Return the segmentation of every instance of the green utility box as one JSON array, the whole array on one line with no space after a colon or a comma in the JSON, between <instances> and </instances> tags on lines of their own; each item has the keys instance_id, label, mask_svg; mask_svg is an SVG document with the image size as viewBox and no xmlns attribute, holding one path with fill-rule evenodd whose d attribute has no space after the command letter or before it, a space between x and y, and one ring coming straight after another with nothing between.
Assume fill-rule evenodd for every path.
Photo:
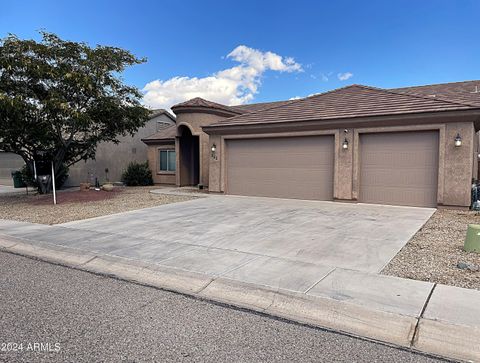
<instances>
[{"instance_id":1,"label":"green utility box","mask_svg":"<svg viewBox=\"0 0 480 363\"><path fill-rule=\"evenodd\" d=\"M466 239L464 245L464 247L465 251L470 252L475 252L480 253L480 225L473 224L469 224L468 227Z\"/></svg>"},{"instance_id":2,"label":"green utility box","mask_svg":"<svg viewBox=\"0 0 480 363\"><path fill-rule=\"evenodd\" d=\"M22 188L26 187L26 185L23 180L22 173L19 171L15 171L11 173L14 185L14 188Z\"/></svg>"}]
</instances>

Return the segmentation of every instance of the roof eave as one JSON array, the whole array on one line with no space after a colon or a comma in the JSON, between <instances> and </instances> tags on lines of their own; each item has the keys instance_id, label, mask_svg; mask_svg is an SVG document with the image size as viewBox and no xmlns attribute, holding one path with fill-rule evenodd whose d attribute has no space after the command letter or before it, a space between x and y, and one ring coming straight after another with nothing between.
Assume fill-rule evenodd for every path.
<instances>
[{"instance_id":1,"label":"roof eave","mask_svg":"<svg viewBox=\"0 0 480 363\"><path fill-rule=\"evenodd\" d=\"M313 119L289 121L248 123L242 124L223 124L209 125L202 127L202 130L209 135L216 134L247 133L250 131L266 130L267 132L285 128L298 129L331 129L338 128L373 127L381 124L390 125L400 125L420 123L439 123L462 122L474 122L476 131L480 130L480 106L479 108L462 110L436 111L383 115L324 119Z\"/></svg>"},{"instance_id":2,"label":"roof eave","mask_svg":"<svg viewBox=\"0 0 480 363\"><path fill-rule=\"evenodd\" d=\"M169 143L175 143L175 138L168 138L164 139L141 139L141 141L148 145L152 144Z\"/></svg>"},{"instance_id":3,"label":"roof eave","mask_svg":"<svg viewBox=\"0 0 480 363\"><path fill-rule=\"evenodd\" d=\"M223 109L207 107L199 106L175 106L177 107L172 107L172 110L176 113L174 114L187 113L203 113L212 114L220 116L231 117L243 114L243 113Z\"/></svg>"}]
</instances>

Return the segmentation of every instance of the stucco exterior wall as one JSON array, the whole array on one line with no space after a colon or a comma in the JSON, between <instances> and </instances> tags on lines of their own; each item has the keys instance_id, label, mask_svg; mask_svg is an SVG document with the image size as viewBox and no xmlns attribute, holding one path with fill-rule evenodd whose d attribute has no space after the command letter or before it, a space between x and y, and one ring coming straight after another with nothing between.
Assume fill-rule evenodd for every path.
<instances>
[{"instance_id":1,"label":"stucco exterior wall","mask_svg":"<svg viewBox=\"0 0 480 363\"><path fill-rule=\"evenodd\" d=\"M355 141L353 130L348 130L348 128L346 133L345 130L339 130L339 141L336 146L336 152L338 163L336 170L336 176L334 179L334 199L341 200L351 200L353 193L353 181L352 183L353 175L353 164L355 145L356 139ZM346 138L348 144L348 149L343 149L342 145Z\"/></svg>"},{"instance_id":2,"label":"stucco exterior wall","mask_svg":"<svg viewBox=\"0 0 480 363\"><path fill-rule=\"evenodd\" d=\"M334 199L342 201L358 201L359 189L359 169L360 165L359 154L359 138L362 133L393 132L429 130L435 130L439 132L439 155L437 201L438 205L466 207L470 205L470 194L471 178L476 176L477 140L473 122L452 122L431 124L396 126L356 128L350 128L346 134L343 128L327 130L304 132L291 132L287 135L294 136L328 134L335 134L335 156ZM225 192L226 153L225 140L234 138L271 137L285 136L285 133L253 134L240 135L211 135L211 143L216 142L218 160L210 159L210 192ZM453 143L458 132L462 138L462 147L455 147ZM342 148L342 143L346 137L349 144L346 150Z\"/></svg>"},{"instance_id":3,"label":"stucco exterior wall","mask_svg":"<svg viewBox=\"0 0 480 363\"><path fill-rule=\"evenodd\" d=\"M470 206L471 196L470 186L473 175L473 168L475 137L475 131L472 123L446 124L445 156L444 171L444 193L443 204L450 206ZM462 138L462 147L455 147L453 142L458 132Z\"/></svg>"},{"instance_id":4,"label":"stucco exterior wall","mask_svg":"<svg viewBox=\"0 0 480 363\"><path fill-rule=\"evenodd\" d=\"M11 186L13 185L13 181L11 176L11 172L17 170L21 169L25 163L22 158L18 155L11 153L4 152L0 152L0 185L6 185Z\"/></svg>"},{"instance_id":5,"label":"stucco exterior wall","mask_svg":"<svg viewBox=\"0 0 480 363\"><path fill-rule=\"evenodd\" d=\"M174 185L176 181L176 173L172 172L160 171L160 150L175 150L175 146L174 142L169 144L157 145L148 145L148 158L149 166L152 172L153 180L155 184L170 184Z\"/></svg>"},{"instance_id":6,"label":"stucco exterior wall","mask_svg":"<svg viewBox=\"0 0 480 363\"><path fill-rule=\"evenodd\" d=\"M167 116L163 114L148 121L144 127L140 128L133 137L127 136L119 138L119 144L109 143L101 143L97 148L95 160L81 161L70 167L69 174L69 178L67 179L66 186L76 186L83 182L94 182L96 177L102 184L106 179L105 168L109 168L109 180L113 182L120 181L123 172L130 162L145 162L147 159L147 145L142 142L141 139L151 135L158 131L158 123L175 123Z\"/></svg>"},{"instance_id":7,"label":"stucco exterior wall","mask_svg":"<svg viewBox=\"0 0 480 363\"><path fill-rule=\"evenodd\" d=\"M199 137L199 146L200 150L199 157L200 168L199 173L199 182L205 186L209 186L210 149L212 144L209 139L209 135L202 131L202 127L219 121L226 117L213 114L194 112L177 113L177 128L183 125L189 127L193 135ZM176 184L180 186L180 177L181 169L179 163L178 155L179 150L178 143L178 136L176 141L177 147L177 172Z\"/></svg>"},{"instance_id":8,"label":"stucco exterior wall","mask_svg":"<svg viewBox=\"0 0 480 363\"><path fill-rule=\"evenodd\" d=\"M472 178L476 180L479 180L479 170L480 156L479 158L480 152L480 147L479 149L480 143L480 139L479 141L480 136L480 132L477 132L476 134L474 146L473 166L473 173Z\"/></svg>"},{"instance_id":9,"label":"stucco exterior wall","mask_svg":"<svg viewBox=\"0 0 480 363\"><path fill-rule=\"evenodd\" d=\"M217 157L213 158L210 154L209 177L209 192L219 192L223 191L223 180L221 179L222 173L221 171L222 167L222 158L218 156L225 154L223 153L224 144L223 138L217 135L212 135L210 138L210 142L212 145L215 144Z\"/></svg>"}]
</instances>

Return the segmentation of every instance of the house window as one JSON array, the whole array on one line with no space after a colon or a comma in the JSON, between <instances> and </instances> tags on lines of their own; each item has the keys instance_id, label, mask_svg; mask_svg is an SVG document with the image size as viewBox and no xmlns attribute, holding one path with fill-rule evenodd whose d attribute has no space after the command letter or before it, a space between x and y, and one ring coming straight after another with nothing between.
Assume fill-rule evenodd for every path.
<instances>
[{"instance_id":1,"label":"house window","mask_svg":"<svg viewBox=\"0 0 480 363\"><path fill-rule=\"evenodd\" d=\"M176 154L174 150L160 150L160 166L159 170L162 171L167 171L174 172L176 169Z\"/></svg>"}]
</instances>

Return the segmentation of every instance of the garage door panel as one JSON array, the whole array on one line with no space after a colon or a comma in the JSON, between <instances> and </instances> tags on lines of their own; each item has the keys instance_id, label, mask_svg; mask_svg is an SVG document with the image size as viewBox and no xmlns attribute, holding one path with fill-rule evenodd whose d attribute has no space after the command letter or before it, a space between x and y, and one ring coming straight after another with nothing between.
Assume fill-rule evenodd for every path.
<instances>
[{"instance_id":1,"label":"garage door panel","mask_svg":"<svg viewBox=\"0 0 480 363\"><path fill-rule=\"evenodd\" d=\"M315 160L315 164L312 164L311 153L274 153L262 154L261 158L258 157L260 153L250 153L236 156L229 164L230 167L235 168L243 168L248 169L250 168L265 169L267 160L270 168L286 169L287 166L290 169L311 169L318 170L329 169L330 163L325 160Z\"/></svg>"},{"instance_id":2,"label":"garage door panel","mask_svg":"<svg viewBox=\"0 0 480 363\"><path fill-rule=\"evenodd\" d=\"M407 169L427 167L432 167L436 166L437 162L436 156L431 154L431 149L425 150L418 150L415 152L382 152L383 155L377 155L375 151L362 153L363 159L366 165L378 167L381 167L388 164L390 160L396 160L396 169ZM413 159L415 159L415 163L411 164ZM380 157L384 160L379 160Z\"/></svg>"},{"instance_id":3,"label":"garage door panel","mask_svg":"<svg viewBox=\"0 0 480 363\"><path fill-rule=\"evenodd\" d=\"M403 170L384 170L366 169L364 179L362 184L366 185L375 186L402 185L406 188L410 187L415 188L424 188L428 186L428 188L436 188L437 180L434 175L428 174L427 175L423 169L411 169L407 171Z\"/></svg>"},{"instance_id":4,"label":"garage door panel","mask_svg":"<svg viewBox=\"0 0 480 363\"><path fill-rule=\"evenodd\" d=\"M240 195L261 196L304 199L331 200L333 196L333 165L334 139L330 136L275 138L263 139L233 140L227 141L227 193Z\"/></svg>"},{"instance_id":5,"label":"garage door panel","mask_svg":"<svg viewBox=\"0 0 480 363\"><path fill-rule=\"evenodd\" d=\"M360 136L360 201L372 203L419 206L436 206L438 179L438 132L428 131L424 132L410 132L365 134Z\"/></svg>"},{"instance_id":6,"label":"garage door panel","mask_svg":"<svg viewBox=\"0 0 480 363\"><path fill-rule=\"evenodd\" d=\"M385 187L378 191L373 192L370 190L365 193L364 197L366 202L370 200L375 203L383 204L398 205L421 206L432 206L432 201L430 197L427 189L421 189L413 188L404 190L401 195L397 193L397 187Z\"/></svg>"}]
</instances>

